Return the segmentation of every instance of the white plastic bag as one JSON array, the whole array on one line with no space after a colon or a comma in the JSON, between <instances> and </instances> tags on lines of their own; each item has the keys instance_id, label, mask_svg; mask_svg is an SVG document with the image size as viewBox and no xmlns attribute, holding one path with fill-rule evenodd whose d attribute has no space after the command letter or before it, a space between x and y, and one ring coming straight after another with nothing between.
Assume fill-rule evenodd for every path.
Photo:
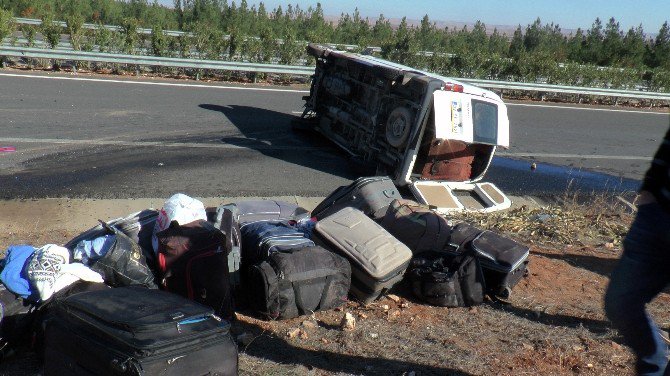
<instances>
[{"instance_id":1,"label":"white plastic bag","mask_svg":"<svg viewBox=\"0 0 670 376\"><path fill-rule=\"evenodd\" d=\"M154 228L152 238L152 243L154 252L158 252L158 240L155 234L168 228L172 221L177 221L178 224L183 225L198 220L207 220L204 204L200 201L179 192L171 197L165 202L163 207L159 212Z\"/></svg>"}]
</instances>

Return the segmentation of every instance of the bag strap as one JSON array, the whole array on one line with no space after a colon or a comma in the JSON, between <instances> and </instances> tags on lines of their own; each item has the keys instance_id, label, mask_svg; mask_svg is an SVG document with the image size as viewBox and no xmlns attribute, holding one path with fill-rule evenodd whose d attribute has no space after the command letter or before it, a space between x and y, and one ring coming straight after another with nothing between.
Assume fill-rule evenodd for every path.
<instances>
[{"instance_id":1,"label":"bag strap","mask_svg":"<svg viewBox=\"0 0 670 376\"><path fill-rule=\"evenodd\" d=\"M324 286L319 304L317 308L318 309L322 308L326 302L327 297L330 290L330 287L332 283L333 278L333 274L326 277L326 278Z\"/></svg>"},{"instance_id":2,"label":"bag strap","mask_svg":"<svg viewBox=\"0 0 670 376\"><path fill-rule=\"evenodd\" d=\"M220 229L225 235L225 241L224 245L226 254L229 254L232 250L234 246L234 238L237 237L238 244L239 242L240 236L238 236L239 232L239 227L234 225L235 223L232 211L228 209L224 209L222 215ZM237 229L237 231L234 230Z\"/></svg>"},{"instance_id":3,"label":"bag strap","mask_svg":"<svg viewBox=\"0 0 670 376\"><path fill-rule=\"evenodd\" d=\"M258 269L260 275L263 280L263 286L266 298L265 303L264 312L268 317L276 319L279 314L279 292L281 281L279 280L275 270L268 262L263 262L253 267Z\"/></svg>"}]
</instances>

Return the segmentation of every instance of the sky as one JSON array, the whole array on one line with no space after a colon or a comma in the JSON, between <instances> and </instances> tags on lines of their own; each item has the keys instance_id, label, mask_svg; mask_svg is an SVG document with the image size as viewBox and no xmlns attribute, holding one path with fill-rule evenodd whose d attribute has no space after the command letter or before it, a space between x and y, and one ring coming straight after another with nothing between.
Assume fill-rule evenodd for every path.
<instances>
[{"instance_id":1,"label":"sky","mask_svg":"<svg viewBox=\"0 0 670 376\"><path fill-rule=\"evenodd\" d=\"M624 32L641 24L646 33L657 33L663 23L670 20L670 0L664 0L387 0L383 1L357 0L321 0L325 15L338 16L343 12L351 14L357 6L363 17L376 17L382 12L386 18L400 18L404 17L420 20L426 13L431 20L472 23L479 20L487 25L526 26L539 17L543 24L552 23L558 24L563 29L590 28L597 16L605 23L612 17L616 18ZM317 0L263 0L268 11L280 5L285 9L287 4L299 4L302 9L316 5ZM159 0L162 4L173 5L173 0ZM261 1L247 0L248 4L257 4ZM235 0L238 5L241 0Z\"/></svg>"}]
</instances>

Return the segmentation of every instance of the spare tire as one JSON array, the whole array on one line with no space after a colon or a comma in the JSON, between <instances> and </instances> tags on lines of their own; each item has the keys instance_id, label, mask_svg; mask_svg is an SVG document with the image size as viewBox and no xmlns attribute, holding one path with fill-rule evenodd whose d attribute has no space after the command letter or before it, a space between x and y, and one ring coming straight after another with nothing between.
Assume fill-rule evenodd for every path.
<instances>
[{"instance_id":1,"label":"spare tire","mask_svg":"<svg viewBox=\"0 0 670 376\"><path fill-rule=\"evenodd\" d=\"M411 110L406 107L396 107L389 115L386 124L386 129L385 133L387 142L392 146L398 148L404 146L407 141L412 123L413 115Z\"/></svg>"}]
</instances>

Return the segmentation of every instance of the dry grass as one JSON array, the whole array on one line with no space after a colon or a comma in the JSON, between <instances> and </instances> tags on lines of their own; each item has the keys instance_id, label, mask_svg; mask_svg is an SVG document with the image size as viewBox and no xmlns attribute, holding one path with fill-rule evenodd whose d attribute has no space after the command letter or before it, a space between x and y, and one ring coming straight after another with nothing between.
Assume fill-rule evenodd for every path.
<instances>
[{"instance_id":1,"label":"dry grass","mask_svg":"<svg viewBox=\"0 0 670 376\"><path fill-rule=\"evenodd\" d=\"M633 216L629 207L614 196L602 194L587 196L575 194L565 195L561 198L558 203L538 208L532 208L524 206L506 211L486 214L476 213L460 213L452 215L450 219L457 221L466 221L483 228L510 235L518 240L534 244L594 246L603 245L615 246L620 244L626 233Z\"/></svg>"}]
</instances>

